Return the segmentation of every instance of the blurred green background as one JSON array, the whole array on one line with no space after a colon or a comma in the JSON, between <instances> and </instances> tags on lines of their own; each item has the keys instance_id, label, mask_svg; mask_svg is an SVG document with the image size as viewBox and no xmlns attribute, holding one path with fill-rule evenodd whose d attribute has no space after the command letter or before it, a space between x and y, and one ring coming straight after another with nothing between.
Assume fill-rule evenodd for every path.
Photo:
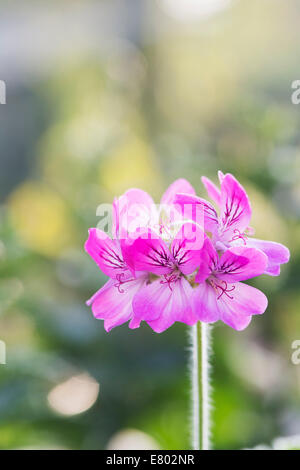
<instances>
[{"instance_id":1,"label":"blurred green background","mask_svg":"<svg viewBox=\"0 0 300 470\"><path fill-rule=\"evenodd\" d=\"M213 447L235 449L271 443L275 437L300 434L300 366L291 364L292 341L300 338L300 222L300 107L291 103L291 83L299 78L300 42L299 28L300 14L298 0L184 0L22 1L0 1L0 73L7 86L7 105L0 105L0 337L7 345L7 365L0 365L0 448L53 448L76 449L134 448L189 449L189 395L187 326L178 324L159 336L146 325L132 332L125 324L105 334L102 321L95 320L85 302L106 280L82 248L89 228L97 225L96 207L133 186L148 190L158 201L167 185L180 176L189 179L202 197L201 174L216 179L217 169L234 174L246 187L251 199L256 236L281 242L290 248L292 257L279 278L261 277L254 283L269 296L268 311L239 333L220 323L214 327L213 389Z\"/></svg>"}]
</instances>

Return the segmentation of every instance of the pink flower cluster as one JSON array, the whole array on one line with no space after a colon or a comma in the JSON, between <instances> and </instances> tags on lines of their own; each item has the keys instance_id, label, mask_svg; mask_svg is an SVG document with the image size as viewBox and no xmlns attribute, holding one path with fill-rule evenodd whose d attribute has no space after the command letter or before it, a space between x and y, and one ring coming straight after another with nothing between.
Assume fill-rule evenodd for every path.
<instances>
[{"instance_id":1,"label":"pink flower cluster","mask_svg":"<svg viewBox=\"0 0 300 470\"><path fill-rule=\"evenodd\" d=\"M203 176L202 181L217 210L211 203L197 196L193 187L186 180L180 179L174 182L163 195L161 203L157 208L150 196L142 190L131 189L113 202L113 238L97 228L91 228L84 248L110 279L88 302L95 317L104 320L105 331L129 321L129 328L137 328L143 320L157 333L164 331L177 321L192 325L198 321L213 322L220 320L238 331L248 327L253 314L263 314L267 307L267 298L260 290L241 282L263 274L278 276L280 272L280 265L289 261L289 250L284 246L275 242L259 240L250 236L254 232L249 226L251 215L251 206L246 192L240 183L230 174L219 173L220 188Z\"/></svg>"}]
</instances>

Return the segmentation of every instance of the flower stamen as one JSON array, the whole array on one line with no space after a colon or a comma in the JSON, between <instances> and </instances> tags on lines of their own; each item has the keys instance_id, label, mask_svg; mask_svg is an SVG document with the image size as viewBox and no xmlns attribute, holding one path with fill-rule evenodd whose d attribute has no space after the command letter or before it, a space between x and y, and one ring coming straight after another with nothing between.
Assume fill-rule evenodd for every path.
<instances>
[{"instance_id":1,"label":"flower stamen","mask_svg":"<svg viewBox=\"0 0 300 470\"><path fill-rule=\"evenodd\" d=\"M235 241L242 238L244 245L247 245L247 243L246 239L248 238L246 234L245 233L241 233L239 229L234 229L234 231L235 235L233 236L231 240L229 240L229 243Z\"/></svg>"},{"instance_id":2,"label":"flower stamen","mask_svg":"<svg viewBox=\"0 0 300 470\"><path fill-rule=\"evenodd\" d=\"M217 300L219 300L222 296L224 293L229 299L233 300L233 296L229 295L229 292L231 292L235 290L235 286L234 285L229 288L228 289L228 284L225 280L221 280L221 285L212 280L210 280L210 283L215 290L218 295ZM220 294L218 293L218 289L220 289L221 293Z\"/></svg>"},{"instance_id":3,"label":"flower stamen","mask_svg":"<svg viewBox=\"0 0 300 470\"><path fill-rule=\"evenodd\" d=\"M124 273L121 273L116 275L116 279L118 282L113 286L116 287L118 289L119 293L123 293L125 292L124 289L121 288L121 284L122 285L126 283L134 281L136 279L131 278L131 279L124 280L123 277L124 277Z\"/></svg>"}]
</instances>

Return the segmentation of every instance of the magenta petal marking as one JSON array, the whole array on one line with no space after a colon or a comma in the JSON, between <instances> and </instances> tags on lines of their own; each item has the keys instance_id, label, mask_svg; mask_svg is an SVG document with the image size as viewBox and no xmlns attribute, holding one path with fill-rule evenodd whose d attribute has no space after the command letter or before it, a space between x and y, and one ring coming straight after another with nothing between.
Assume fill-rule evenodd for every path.
<instances>
[{"instance_id":1,"label":"magenta petal marking","mask_svg":"<svg viewBox=\"0 0 300 470\"><path fill-rule=\"evenodd\" d=\"M196 283L201 283L205 281L210 275L213 272L217 269L218 265L218 254L211 241L208 237L206 237L202 248L199 254L199 269L195 279Z\"/></svg>"},{"instance_id":2,"label":"magenta petal marking","mask_svg":"<svg viewBox=\"0 0 300 470\"><path fill-rule=\"evenodd\" d=\"M255 277L264 273L268 261L266 255L260 250L253 248L241 246L233 247L225 251L219 260L217 269L216 269L214 274L221 279L230 282L237 282Z\"/></svg>"},{"instance_id":3,"label":"magenta petal marking","mask_svg":"<svg viewBox=\"0 0 300 470\"><path fill-rule=\"evenodd\" d=\"M226 174L222 180L221 189L221 211L220 215L221 227L223 234L223 239L229 241L234 235L234 229L238 229L242 235L248 226L251 218L251 209L249 200L246 192L237 180L230 174Z\"/></svg>"},{"instance_id":4,"label":"magenta petal marking","mask_svg":"<svg viewBox=\"0 0 300 470\"><path fill-rule=\"evenodd\" d=\"M191 219L200 226L203 226L204 222L204 229L210 232L214 232L218 226L218 216L215 209L209 202L202 198L195 196L182 194L178 194L175 199L175 204L180 205L184 213L190 214L190 219Z\"/></svg>"},{"instance_id":5,"label":"magenta petal marking","mask_svg":"<svg viewBox=\"0 0 300 470\"><path fill-rule=\"evenodd\" d=\"M174 263L167 245L156 233L149 229L142 234L144 235L138 237L130 244L128 246L126 250L126 259L130 266L134 268L135 271L144 271L159 275L171 273L174 267Z\"/></svg>"},{"instance_id":6,"label":"magenta petal marking","mask_svg":"<svg viewBox=\"0 0 300 470\"><path fill-rule=\"evenodd\" d=\"M110 239L104 232L100 230L92 227L89 231L89 236L85 244L85 249L87 253L91 256L96 263L105 274L112 278L116 278L116 276L126 270L127 268L124 262L120 248L118 242Z\"/></svg>"},{"instance_id":7,"label":"magenta petal marking","mask_svg":"<svg viewBox=\"0 0 300 470\"><path fill-rule=\"evenodd\" d=\"M178 232L175 237L171 245L171 252L175 263L178 268L183 274L187 275L193 273L199 265L199 259L200 253L204 243L205 235L203 231L200 227L195 224L191 223L185 223Z\"/></svg>"}]
</instances>

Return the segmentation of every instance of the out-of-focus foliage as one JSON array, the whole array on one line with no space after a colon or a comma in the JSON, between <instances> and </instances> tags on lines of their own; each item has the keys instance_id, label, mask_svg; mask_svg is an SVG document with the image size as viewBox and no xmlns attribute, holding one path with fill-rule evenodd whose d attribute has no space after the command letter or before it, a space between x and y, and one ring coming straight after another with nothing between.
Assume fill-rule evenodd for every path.
<instances>
[{"instance_id":1,"label":"out-of-focus foliage","mask_svg":"<svg viewBox=\"0 0 300 470\"><path fill-rule=\"evenodd\" d=\"M107 203L129 187L140 187L151 192L157 201L166 185L180 176L189 179L204 197L199 178L203 173L215 180L217 169L236 174L249 191L253 208L253 224L257 236L281 242L291 247L292 259L279 278L262 277L256 284L270 297L268 311L240 334L221 324L214 328L213 381L214 385L213 440L215 448L243 448L271 442L277 437L300 433L300 367L291 363L292 341L300 338L300 228L299 224L300 204L300 107L291 104L291 83L299 76L299 10L297 1L237 0L210 16L204 14L208 2L199 0L195 14L189 14L189 2L160 0L144 1L61 2L26 2L24 19L17 14L19 2L1 2L3 10L11 15L1 15L0 22L6 29L9 16L15 28L24 32L25 61L19 57L24 73L11 61L0 70L8 76L7 106L0 105L0 339L7 343L7 365L0 365L0 448L111 448L120 447L180 449L189 447L189 395L187 333L185 325L176 325L162 335L154 334L146 325L132 332L126 325L105 334L101 321L94 320L85 302L106 280L82 249L89 227L97 225L96 208L101 203ZM34 8L37 28L25 19ZM57 18L64 18L62 29Z\"/></svg>"}]
</instances>

